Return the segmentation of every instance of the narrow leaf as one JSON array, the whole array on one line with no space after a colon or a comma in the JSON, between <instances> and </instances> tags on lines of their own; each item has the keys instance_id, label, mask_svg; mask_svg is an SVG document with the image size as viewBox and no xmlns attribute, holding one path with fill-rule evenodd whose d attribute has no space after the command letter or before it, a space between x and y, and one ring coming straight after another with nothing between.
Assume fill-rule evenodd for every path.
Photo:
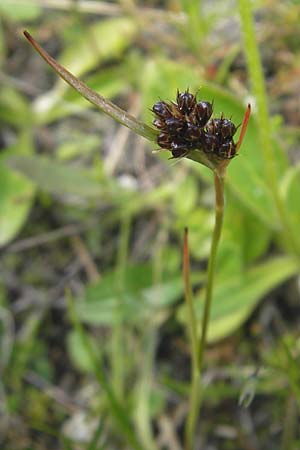
<instances>
[{"instance_id":1,"label":"narrow leaf","mask_svg":"<svg viewBox=\"0 0 300 450\"><path fill-rule=\"evenodd\" d=\"M7 165L31 180L32 182L36 183L39 188L47 192L60 195L75 195L79 197L92 198L100 198L103 193L103 188L99 182L93 179L89 170L76 167L70 167L66 165L42 156L20 155L14 155L9 157L5 161Z\"/></svg>"},{"instance_id":2,"label":"narrow leaf","mask_svg":"<svg viewBox=\"0 0 300 450\"><path fill-rule=\"evenodd\" d=\"M27 131L20 133L18 141L8 148L3 151L0 156L0 177L1 183L0 196L0 247L7 244L18 234L25 222L31 208L35 193L35 187L33 183L20 174L13 171L7 167L7 163L8 159L20 156L21 153L33 153L33 145L31 133Z\"/></svg>"}]
</instances>

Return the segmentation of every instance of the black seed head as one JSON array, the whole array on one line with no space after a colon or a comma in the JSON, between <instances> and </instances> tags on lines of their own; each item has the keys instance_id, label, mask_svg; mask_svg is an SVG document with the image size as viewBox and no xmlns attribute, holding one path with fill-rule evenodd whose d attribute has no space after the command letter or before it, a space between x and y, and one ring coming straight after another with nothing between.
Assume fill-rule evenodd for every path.
<instances>
[{"instance_id":1,"label":"black seed head","mask_svg":"<svg viewBox=\"0 0 300 450\"><path fill-rule=\"evenodd\" d=\"M163 101L161 101L156 103L155 103L152 109L152 110L156 116L157 115L160 118L167 118L171 116L172 114L170 109L170 105Z\"/></svg>"},{"instance_id":2,"label":"black seed head","mask_svg":"<svg viewBox=\"0 0 300 450\"><path fill-rule=\"evenodd\" d=\"M192 123L188 122L187 125L187 135L189 139L194 140L198 140L201 138L203 131L199 126L195 125Z\"/></svg>"},{"instance_id":3,"label":"black seed head","mask_svg":"<svg viewBox=\"0 0 300 450\"><path fill-rule=\"evenodd\" d=\"M168 134L164 133L160 133L158 136L157 141L158 145L163 148L167 149L171 149L172 139Z\"/></svg>"},{"instance_id":4,"label":"black seed head","mask_svg":"<svg viewBox=\"0 0 300 450\"><path fill-rule=\"evenodd\" d=\"M187 91L183 92L185 93L181 93L177 92L177 103L179 111L183 114L190 114L193 110L196 104L196 97Z\"/></svg>"},{"instance_id":5,"label":"black seed head","mask_svg":"<svg viewBox=\"0 0 300 450\"><path fill-rule=\"evenodd\" d=\"M212 104L208 102L202 101L198 102L195 109L195 113L197 118L197 122L198 126L203 127L206 125L210 118L212 114L213 110Z\"/></svg>"},{"instance_id":6,"label":"black seed head","mask_svg":"<svg viewBox=\"0 0 300 450\"><path fill-rule=\"evenodd\" d=\"M225 159L229 159L233 158L236 154L236 146L233 141L229 141L224 143L218 148L218 156L219 156Z\"/></svg>"},{"instance_id":7,"label":"black seed head","mask_svg":"<svg viewBox=\"0 0 300 450\"><path fill-rule=\"evenodd\" d=\"M234 158L236 151L236 145L232 139L237 129L233 123L222 115L220 118L212 119L213 107L212 103L204 101L196 102L196 97L187 90L181 93L177 91L177 102L168 102L162 101L158 102L153 106L152 110L155 116L153 124L159 131L157 142L160 147L171 151L174 158L182 157L188 155L190 151L197 150L204 152L211 161Z\"/></svg>"},{"instance_id":8,"label":"black seed head","mask_svg":"<svg viewBox=\"0 0 300 450\"><path fill-rule=\"evenodd\" d=\"M224 139L231 138L233 137L237 130L235 126L231 121L227 119L223 119L221 122L221 127L220 131L222 136Z\"/></svg>"},{"instance_id":9,"label":"black seed head","mask_svg":"<svg viewBox=\"0 0 300 450\"><path fill-rule=\"evenodd\" d=\"M172 117L165 120L165 125L169 132L173 134L174 133L179 133L183 131L186 127L187 126L185 122L183 120Z\"/></svg>"},{"instance_id":10,"label":"black seed head","mask_svg":"<svg viewBox=\"0 0 300 450\"><path fill-rule=\"evenodd\" d=\"M208 133L204 133L202 137L202 142L203 150L206 152L213 152L217 149L219 145L219 141L217 137L213 134Z\"/></svg>"},{"instance_id":11,"label":"black seed head","mask_svg":"<svg viewBox=\"0 0 300 450\"><path fill-rule=\"evenodd\" d=\"M207 133L215 135L219 135L220 133L220 127L221 119L211 119L206 126L206 129Z\"/></svg>"},{"instance_id":12,"label":"black seed head","mask_svg":"<svg viewBox=\"0 0 300 450\"><path fill-rule=\"evenodd\" d=\"M176 158L184 156L187 154L189 149L185 142L173 142L171 146L172 155Z\"/></svg>"},{"instance_id":13,"label":"black seed head","mask_svg":"<svg viewBox=\"0 0 300 450\"><path fill-rule=\"evenodd\" d=\"M163 129L165 126L165 122L160 119L156 119L153 121L153 125L154 124L156 128L161 129Z\"/></svg>"}]
</instances>

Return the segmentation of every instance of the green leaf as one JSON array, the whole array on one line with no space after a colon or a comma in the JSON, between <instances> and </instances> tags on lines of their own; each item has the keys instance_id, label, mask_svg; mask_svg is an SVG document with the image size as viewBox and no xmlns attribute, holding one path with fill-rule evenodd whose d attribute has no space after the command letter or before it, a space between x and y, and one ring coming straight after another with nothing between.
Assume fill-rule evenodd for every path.
<instances>
[{"instance_id":1,"label":"green leaf","mask_svg":"<svg viewBox=\"0 0 300 450\"><path fill-rule=\"evenodd\" d=\"M1 68L5 60L6 47L5 42L4 35L4 31L2 22L0 20L0 66Z\"/></svg>"},{"instance_id":2,"label":"green leaf","mask_svg":"<svg viewBox=\"0 0 300 450\"><path fill-rule=\"evenodd\" d=\"M190 251L191 255L198 259L202 259L208 257L211 243L211 236L213 228L214 221L214 217L213 212L198 206L195 210L183 216L179 216L176 221L172 223L172 226L175 227L179 235L182 237L184 227L188 225L189 233L189 243Z\"/></svg>"},{"instance_id":3,"label":"green leaf","mask_svg":"<svg viewBox=\"0 0 300 450\"><path fill-rule=\"evenodd\" d=\"M259 265L244 272L235 274L230 278L216 280L216 284L214 290L212 307L208 333L208 342L214 342L224 338L232 333L245 322L259 302L268 292L276 287L292 276L297 273L298 268L294 259L289 257L277 257L263 264ZM203 308L203 291L195 300L197 315L200 324ZM179 309L179 319L185 321L185 306Z\"/></svg>"},{"instance_id":4,"label":"green leaf","mask_svg":"<svg viewBox=\"0 0 300 450\"><path fill-rule=\"evenodd\" d=\"M0 117L1 121L6 122L12 125L19 127L31 124L32 116L27 100L17 91L10 86L6 84L1 87L0 92Z\"/></svg>"},{"instance_id":5,"label":"green leaf","mask_svg":"<svg viewBox=\"0 0 300 450\"><path fill-rule=\"evenodd\" d=\"M300 249L299 227L300 221L300 164L299 164L287 170L282 180L280 188L282 193L289 222L291 227L294 234L295 239L298 243Z\"/></svg>"},{"instance_id":6,"label":"green leaf","mask_svg":"<svg viewBox=\"0 0 300 450\"><path fill-rule=\"evenodd\" d=\"M43 101L49 99L51 103L51 108L45 110L42 114L38 114L35 119L39 124L44 123L50 124L49 123L71 114L78 114L91 107L90 103L88 102L74 90L68 87L61 95L57 96L53 90L41 97ZM128 87L124 82L124 78L122 75L122 71L117 68L102 69L100 73L94 74L86 78L87 85L96 92L100 92L103 96L110 99L125 92ZM50 100L52 93L57 100L57 101Z\"/></svg>"},{"instance_id":7,"label":"green leaf","mask_svg":"<svg viewBox=\"0 0 300 450\"><path fill-rule=\"evenodd\" d=\"M198 186L197 181L193 175L191 175L184 178L176 187L176 193L173 200L175 212L180 216L185 216L192 211L196 209L196 205L199 194L198 193Z\"/></svg>"},{"instance_id":8,"label":"green leaf","mask_svg":"<svg viewBox=\"0 0 300 450\"><path fill-rule=\"evenodd\" d=\"M73 73L76 77L80 77L89 71L95 68L105 61L119 58L135 37L138 29L136 21L124 17L122 18L115 18L97 22L87 29L85 28L75 41L63 51L59 61L67 70ZM53 89L42 95L35 101L34 110L36 113L36 120L42 122L46 122L48 114L52 117L52 109L59 107L64 100L63 95L71 89L66 83L58 79ZM101 77L100 82L96 83L96 88L101 95L107 95L101 89ZM73 94L70 95L74 98Z\"/></svg>"},{"instance_id":9,"label":"green leaf","mask_svg":"<svg viewBox=\"0 0 300 450\"><path fill-rule=\"evenodd\" d=\"M218 266L223 275L224 273L223 265L226 265L229 276L235 268L230 267L233 254L228 254L224 249L231 249L232 253L236 255L239 260L240 271L258 258L262 256L266 250L271 239L272 233L269 227L262 223L245 207L241 207L236 197L227 189L226 196L226 204L224 221L222 234L218 256ZM221 261L223 258L223 264Z\"/></svg>"},{"instance_id":10,"label":"green leaf","mask_svg":"<svg viewBox=\"0 0 300 450\"><path fill-rule=\"evenodd\" d=\"M75 367L85 372L93 372L94 368L94 363L91 358L89 353L88 353L86 348L83 344L81 337L76 330L72 330L74 331L69 332L67 336L67 343L68 351ZM90 339L91 343L95 351L95 354L99 354L99 349L96 343L91 336L87 335L87 338Z\"/></svg>"},{"instance_id":11,"label":"green leaf","mask_svg":"<svg viewBox=\"0 0 300 450\"><path fill-rule=\"evenodd\" d=\"M1 0L0 9L0 16L2 15L14 21L26 21L33 20L37 19L41 12L41 8L38 4L26 3L15 0Z\"/></svg>"},{"instance_id":12,"label":"green leaf","mask_svg":"<svg viewBox=\"0 0 300 450\"><path fill-rule=\"evenodd\" d=\"M3 152L0 157L0 178L1 182L0 197L0 246L6 245L9 242L18 234L27 217L31 207L35 191L34 185L22 175L14 173L13 171L8 168L6 164L8 159L13 157L13 154L32 150L30 141L21 137L20 141L17 144Z\"/></svg>"},{"instance_id":13,"label":"green leaf","mask_svg":"<svg viewBox=\"0 0 300 450\"><path fill-rule=\"evenodd\" d=\"M24 175L36 184L41 189L47 192L63 196L66 194L89 198L97 198L102 197L104 192L100 183L93 179L89 170L81 168L68 166L45 157L39 156L25 156L12 156L7 159L7 164L12 168Z\"/></svg>"},{"instance_id":14,"label":"green leaf","mask_svg":"<svg viewBox=\"0 0 300 450\"><path fill-rule=\"evenodd\" d=\"M89 286L86 290L83 301L77 302L77 311L82 321L92 324L110 325L119 320L138 325L145 320L152 320L154 321L166 316L167 307L173 304L182 294L183 289L181 277L164 281L159 284L153 285L152 281L153 277L152 273L152 269L150 265L139 265L137 266L128 266L125 271L123 281L119 279L116 271L109 272L98 282Z\"/></svg>"},{"instance_id":15,"label":"green leaf","mask_svg":"<svg viewBox=\"0 0 300 450\"><path fill-rule=\"evenodd\" d=\"M82 96L106 114L130 129L137 134L142 136L150 140L156 140L158 131L137 119L101 95L91 89L84 83L76 77L63 66L61 65L44 50L27 31L23 31L26 38L31 45L62 79L72 87Z\"/></svg>"},{"instance_id":16,"label":"green leaf","mask_svg":"<svg viewBox=\"0 0 300 450\"><path fill-rule=\"evenodd\" d=\"M87 28L85 26L78 35L78 39L73 41L62 53L59 59L60 64L66 67L78 77L94 68L101 62L113 59L118 59L133 40L138 30L138 25L136 21L128 17L115 18L98 21Z\"/></svg>"}]
</instances>

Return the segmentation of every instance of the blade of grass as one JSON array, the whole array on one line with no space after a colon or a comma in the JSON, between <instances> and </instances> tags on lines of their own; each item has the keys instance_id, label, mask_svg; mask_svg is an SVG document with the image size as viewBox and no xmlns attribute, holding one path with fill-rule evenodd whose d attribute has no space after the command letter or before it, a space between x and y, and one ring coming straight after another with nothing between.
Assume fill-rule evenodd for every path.
<instances>
[{"instance_id":1,"label":"blade of grass","mask_svg":"<svg viewBox=\"0 0 300 450\"><path fill-rule=\"evenodd\" d=\"M87 450L97 450L98 448L98 442L102 434L104 429L103 419L101 416L101 419L100 419L97 427L86 449Z\"/></svg>"}]
</instances>

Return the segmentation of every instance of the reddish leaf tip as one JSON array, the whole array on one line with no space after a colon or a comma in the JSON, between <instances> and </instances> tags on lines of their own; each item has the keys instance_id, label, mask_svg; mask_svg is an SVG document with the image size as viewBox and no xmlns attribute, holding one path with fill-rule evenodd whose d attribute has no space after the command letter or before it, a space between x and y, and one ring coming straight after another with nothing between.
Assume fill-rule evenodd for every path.
<instances>
[{"instance_id":1,"label":"reddish leaf tip","mask_svg":"<svg viewBox=\"0 0 300 450\"><path fill-rule=\"evenodd\" d=\"M244 117L241 130L239 139L237 143L237 151L238 151L243 141L244 137L246 133L247 128L251 112L251 105L252 104L248 103L246 111Z\"/></svg>"}]
</instances>

